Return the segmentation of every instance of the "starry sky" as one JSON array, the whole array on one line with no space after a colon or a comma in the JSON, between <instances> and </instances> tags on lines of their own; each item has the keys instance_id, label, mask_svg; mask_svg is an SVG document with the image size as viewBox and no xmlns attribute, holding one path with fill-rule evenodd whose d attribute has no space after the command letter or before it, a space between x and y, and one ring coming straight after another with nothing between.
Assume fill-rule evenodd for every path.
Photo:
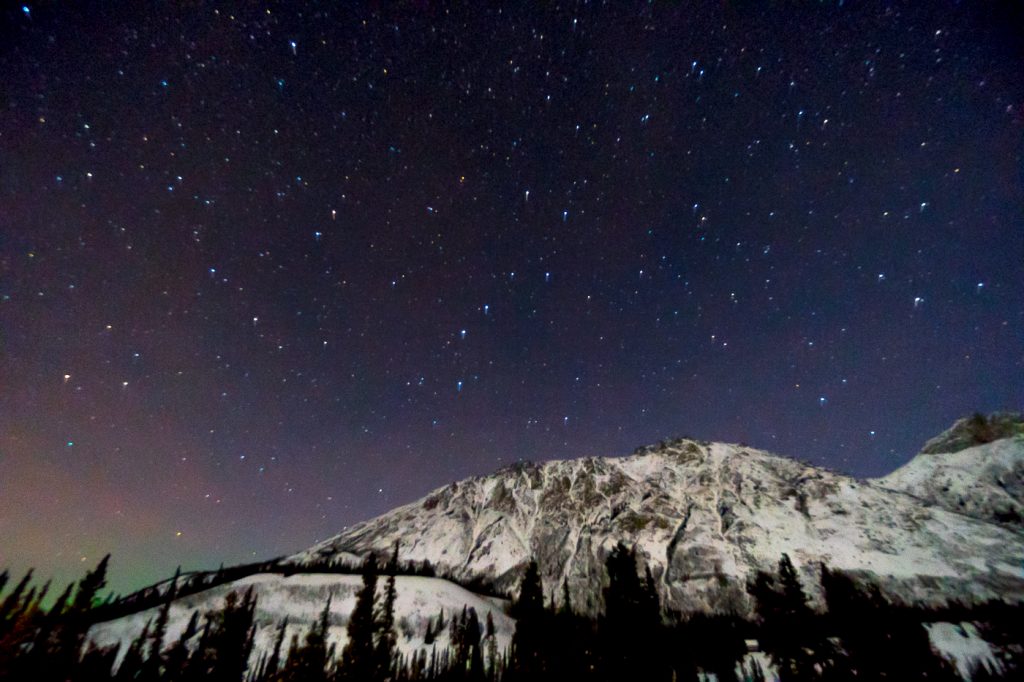
<instances>
[{"instance_id":1,"label":"starry sky","mask_svg":"<svg viewBox=\"0 0 1024 682\"><path fill-rule=\"evenodd\" d=\"M454 480L525 460L621 454L671 435L743 442L862 477L887 473L962 414L1024 406L1024 42L1017 3L742 3L738 2L447 4L423 3L48 3L4 6L0 24L0 564L69 580L112 551L112 586L125 591L186 568L264 559L294 551Z\"/></svg>"}]
</instances>

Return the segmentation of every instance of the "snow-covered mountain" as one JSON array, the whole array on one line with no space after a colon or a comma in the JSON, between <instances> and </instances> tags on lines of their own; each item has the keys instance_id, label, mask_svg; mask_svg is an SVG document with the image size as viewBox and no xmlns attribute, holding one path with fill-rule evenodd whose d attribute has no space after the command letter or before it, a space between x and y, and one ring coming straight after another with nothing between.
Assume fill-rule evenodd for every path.
<instances>
[{"instance_id":1,"label":"snow-covered mountain","mask_svg":"<svg viewBox=\"0 0 1024 682\"><path fill-rule=\"evenodd\" d=\"M927 443L920 454L904 466L879 480L880 485L915 495L930 504L952 511L1024 530L1024 457L1020 456L1024 448L1024 414L997 414L990 418L976 417L961 419L953 427Z\"/></svg>"},{"instance_id":2,"label":"snow-covered mountain","mask_svg":"<svg viewBox=\"0 0 1024 682\"><path fill-rule=\"evenodd\" d=\"M167 641L177 638L194 609L203 614L220 607L227 592L253 588L257 595L256 636L252 662L270 650L277 626L288 616L290 633L302 636L331 596L330 642L342 647L360 576L301 572L303 566L335 561L354 567L370 552L387 558L398 541L401 563L429 561L441 575L513 593L530 558L539 561L546 594L560 602L564 583L576 609L593 613L601 609L605 557L619 541L633 547L651 570L668 609L745 612L751 607L744 585L757 569L774 569L782 552L789 554L813 597L818 592L818 562L850 571L894 597L918 604L950 601L1024 600L1024 527L1022 523L1024 451L1021 416L1000 415L983 429L977 419L960 421L905 466L880 480L860 480L744 446L681 439L645 448L628 457L583 459L517 465L488 476L462 480L335 536L262 572L176 599L171 608ZM424 644L428 621L442 609L449 615L473 607L483 622L490 613L496 626L496 651L505 651L515 627L503 600L481 596L443 578L398 576L396 610L399 649L407 654L436 646ZM988 644L955 623L930 624L932 644L964 669L993 656ZM88 638L97 645L122 644L121 652L157 614L153 608L92 626ZM444 630L435 636L438 649L449 644Z\"/></svg>"},{"instance_id":3,"label":"snow-covered mountain","mask_svg":"<svg viewBox=\"0 0 1024 682\"><path fill-rule=\"evenodd\" d=\"M1021 504L1020 470L1024 457L1024 440L1015 436L950 455L922 454L904 468L881 480L860 480L740 445L679 440L643 449L630 457L581 459L514 466L489 476L467 479L434 491L423 499L358 525L286 560L294 565L374 552L385 557L398 540L402 561L430 561L440 572L465 581L485 581L498 590L513 591L529 559L539 560L546 593L560 599L562 583L567 584L576 609L600 611L605 558L619 540L634 547L655 576L665 605L677 610L746 611L750 606L743 587L755 570L773 568L784 551L800 569L811 594L816 591L818 563L858 573L892 596L915 602L1024 598L1024 534L1018 526L994 523L991 480L1007 480L994 473L978 476L974 484L964 475L955 490L970 502L947 504L926 493L954 467L994 472L999 466L1016 473L1016 484L999 486L1017 507ZM993 466L967 466L973 456Z\"/></svg>"}]
</instances>

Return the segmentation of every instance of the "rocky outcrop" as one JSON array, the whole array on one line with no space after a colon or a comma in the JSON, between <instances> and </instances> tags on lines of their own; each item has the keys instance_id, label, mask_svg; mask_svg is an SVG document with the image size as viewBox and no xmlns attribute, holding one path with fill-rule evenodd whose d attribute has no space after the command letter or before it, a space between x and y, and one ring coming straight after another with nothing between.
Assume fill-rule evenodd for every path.
<instances>
[{"instance_id":1,"label":"rocky outcrop","mask_svg":"<svg viewBox=\"0 0 1024 682\"><path fill-rule=\"evenodd\" d=\"M950 429L927 444L920 454L898 470L878 480L879 485L916 496L928 505L1024 531L1024 417L1018 414L1003 413L986 418L978 416L960 420Z\"/></svg>"}]
</instances>

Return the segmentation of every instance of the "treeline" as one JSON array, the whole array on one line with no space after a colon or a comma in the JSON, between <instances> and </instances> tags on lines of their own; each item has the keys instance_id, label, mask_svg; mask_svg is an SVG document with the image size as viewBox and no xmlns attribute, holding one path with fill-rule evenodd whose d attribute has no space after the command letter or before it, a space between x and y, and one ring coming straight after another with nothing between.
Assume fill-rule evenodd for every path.
<instances>
[{"instance_id":1,"label":"treeline","mask_svg":"<svg viewBox=\"0 0 1024 682\"><path fill-rule=\"evenodd\" d=\"M704 679L711 673L719 680L763 680L771 676L749 652L758 647L782 680L960 680L953 666L933 651L922 623L942 620L943 612L892 605L874 588L864 588L846 574L821 568L827 612L814 612L792 563L784 554L775 573L759 572L747 587L756 604L755 617L693 615L686 617L665 612L651 570L638 566L635 552L621 543L606 558L605 612L596 619L575 612L567 586L562 585L560 604L550 593L546 600L536 562L529 564L510 612L517 622L509 650L501 651L490 612L483 622L473 608L429 618L415 655L403 655L397 646L400 628L396 620L397 549L383 567L371 555L360 569L363 581L347 623L347 642L340 652L329 640L331 605L329 599L313 625L300 630L281 622L268 649L254 656L256 595L229 593L221 607L204 615L194 611L185 629L171 641L168 637L170 605L189 584L177 575L161 593L160 609L124 651L87 644L87 631L102 603L108 557L45 608L49 586L33 587L31 571L4 595L10 576L0 573L0 679L40 682L99 680L158 682L222 681L227 682L420 682L508 682L582 680L682 681ZM978 608L952 607L944 615L977 622L985 639L1010 654L996 670L979 666L972 679L1017 679L1021 672L1020 606L992 604Z\"/></svg>"},{"instance_id":2,"label":"treeline","mask_svg":"<svg viewBox=\"0 0 1024 682\"><path fill-rule=\"evenodd\" d=\"M529 568L514 607L517 624L505 675L508 680L653 680L657 681L706 680L711 673L720 681L759 681L777 676L784 682L878 680L962 680L952 664L933 650L924 623L940 621L943 614L977 622L985 639L1011 654L992 668L981 666L971 672L973 680L1018 679L1022 672L1021 606L995 603L969 609L955 606L940 610L895 605L884 599L875 587L862 587L848 575L821 567L827 612L814 612L790 558L783 553L776 572L759 572L746 588L756 604L754 617L667 614L661 607L654 578L648 569L639 572L634 552L620 543L606 559L608 584L604 591L605 611L596 620L574 614L568 591L563 585L562 604L556 608L552 599L545 609L535 564ZM751 651L760 651L774 670L765 670Z\"/></svg>"},{"instance_id":3,"label":"treeline","mask_svg":"<svg viewBox=\"0 0 1024 682\"><path fill-rule=\"evenodd\" d=\"M101 622L118 618L158 606L164 602L168 593L172 591L179 598L194 594L256 574L280 572L280 560L274 560L226 567L222 566L215 571L196 571L183 574L179 569L173 578L141 589L124 597L112 595L92 610L91 615L94 622Z\"/></svg>"}]
</instances>

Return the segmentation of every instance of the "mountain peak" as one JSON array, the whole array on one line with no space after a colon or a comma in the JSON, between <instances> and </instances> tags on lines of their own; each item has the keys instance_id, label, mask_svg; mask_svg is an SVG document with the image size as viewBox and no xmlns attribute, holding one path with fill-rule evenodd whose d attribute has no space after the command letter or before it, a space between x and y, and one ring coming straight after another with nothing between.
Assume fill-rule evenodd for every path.
<instances>
[{"instance_id":1,"label":"mountain peak","mask_svg":"<svg viewBox=\"0 0 1024 682\"><path fill-rule=\"evenodd\" d=\"M1024 413L1014 412L997 412L988 416L978 413L959 419L947 430L926 442L921 450L921 454L955 453L976 446L1024 434Z\"/></svg>"}]
</instances>

